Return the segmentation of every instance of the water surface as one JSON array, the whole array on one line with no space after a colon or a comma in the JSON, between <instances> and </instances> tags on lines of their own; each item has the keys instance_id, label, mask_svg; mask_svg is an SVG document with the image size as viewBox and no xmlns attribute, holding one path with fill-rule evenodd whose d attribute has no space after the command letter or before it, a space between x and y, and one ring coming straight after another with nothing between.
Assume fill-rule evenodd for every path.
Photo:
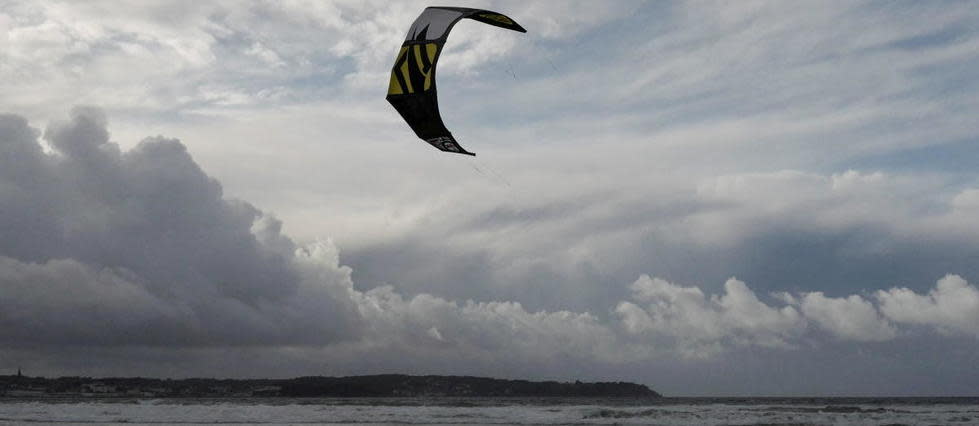
<instances>
[{"instance_id":1,"label":"water surface","mask_svg":"<svg viewBox=\"0 0 979 426\"><path fill-rule=\"evenodd\" d=\"M13 424L205 425L210 424L249 424L272 425L311 424L429 424L518 425L542 424L581 425L634 424L665 425L979 425L979 398L670 398L646 399L546 398L308 398L202 399L198 398L148 399L20 399L2 398L0 402L0 423Z\"/></svg>"}]
</instances>

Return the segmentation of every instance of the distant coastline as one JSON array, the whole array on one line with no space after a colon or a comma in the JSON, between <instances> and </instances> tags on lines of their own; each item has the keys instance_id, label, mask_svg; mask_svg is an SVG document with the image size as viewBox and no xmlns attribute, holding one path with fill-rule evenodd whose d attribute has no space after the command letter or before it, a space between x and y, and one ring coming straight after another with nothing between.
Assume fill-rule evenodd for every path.
<instances>
[{"instance_id":1,"label":"distant coastline","mask_svg":"<svg viewBox=\"0 0 979 426\"><path fill-rule=\"evenodd\" d=\"M626 382L569 382L512 380L465 376L416 376L397 374L334 377L303 377L288 379L222 379L196 378L184 379L63 377L55 378L33 377L14 375L0 376L0 398L91 397L95 398L128 397L164 398L169 397L414 397L600 397L623 398L659 398L660 394L644 385Z\"/></svg>"}]
</instances>

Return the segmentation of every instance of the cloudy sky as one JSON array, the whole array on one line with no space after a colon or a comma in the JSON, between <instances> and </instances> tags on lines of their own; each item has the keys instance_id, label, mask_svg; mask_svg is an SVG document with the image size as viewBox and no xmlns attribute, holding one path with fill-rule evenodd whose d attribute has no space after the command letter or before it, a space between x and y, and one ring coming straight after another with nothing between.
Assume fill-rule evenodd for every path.
<instances>
[{"instance_id":1,"label":"cloudy sky","mask_svg":"<svg viewBox=\"0 0 979 426\"><path fill-rule=\"evenodd\" d=\"M0 0L0 369L31 374L258 377L387 373L462 374L534 379L629 380L671 395L971 395L979 385L979 62L979 8L971 2L456 2L504 12L529 30L524 35L469 21L456 25L439 65L440 104L446 124L475 158L442 153L418 140L384 99L391 65L412 19L428 4L412 1L107 1L71 2Z\"/></svg>"}]
</instances>

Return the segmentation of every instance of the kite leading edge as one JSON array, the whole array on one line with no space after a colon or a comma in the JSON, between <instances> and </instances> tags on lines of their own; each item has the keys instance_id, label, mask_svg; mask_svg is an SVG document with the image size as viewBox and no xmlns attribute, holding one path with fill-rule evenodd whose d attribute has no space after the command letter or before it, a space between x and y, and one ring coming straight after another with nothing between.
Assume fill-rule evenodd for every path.
<instances>
[{"instance_id":1,"label":"kite leading edge","mask_svg":"<svg viewBox=\"0 0 979 426\"><path fill-rule=\"evenodd\" d=\"M419 137L441 151L472 155L476 155L461 147L445 126L440 116L437 100L435 75L436 65L450 30L459 20L467 18L491 25L520 32L527 32L524 28L505 15L487 10L455 7L428 7L416 19L409 30L392 69L388 92L386 98Z\"/></svg>"}]
</instances>

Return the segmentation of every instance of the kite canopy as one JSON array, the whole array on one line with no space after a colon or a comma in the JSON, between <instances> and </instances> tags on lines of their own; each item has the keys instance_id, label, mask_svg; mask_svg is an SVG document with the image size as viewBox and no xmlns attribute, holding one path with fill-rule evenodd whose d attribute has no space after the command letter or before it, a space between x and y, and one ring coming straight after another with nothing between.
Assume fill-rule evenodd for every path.
<instances>
[{"instance_id":1,"label":"kite canopy","mask_svg":"<svg viewBox=\"0 0 979 426\"><path fill-rule=\"evenodd\" d=\"M467 18L499 27L521 32L527 32L524 28L505 15L487 10L452 7L427 7L413 23L401 48L392 70L387 99L420 138L442 151L473 155L460 146L444 125L439 112L437 100L435 75L436 65L451 29L459 20Z\"/></svg>"}]
</instances>

